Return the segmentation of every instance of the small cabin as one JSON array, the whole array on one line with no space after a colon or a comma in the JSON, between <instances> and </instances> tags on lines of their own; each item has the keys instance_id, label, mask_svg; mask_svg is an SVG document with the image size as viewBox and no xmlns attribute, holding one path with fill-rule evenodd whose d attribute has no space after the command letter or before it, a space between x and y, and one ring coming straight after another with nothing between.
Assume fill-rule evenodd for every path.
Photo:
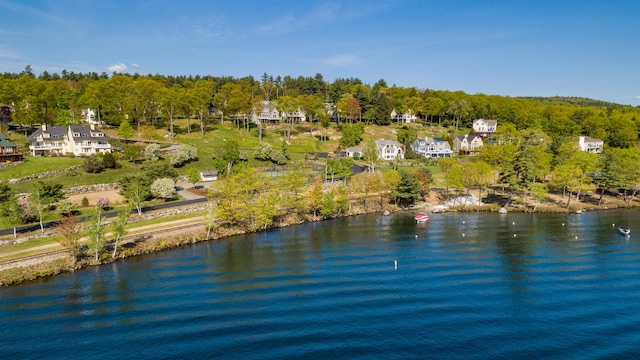
<instances>
[{"instance_id":1,"label":"small cabin","mask_svg":"<svg viewBox=\"0 0 640 360\"><path fill-rule=\"evenodd\" d=\"M204 171L200 173L200 175L201 181L208 182L215 181L217 180L218 172L218 171L213 170L215 171Z\"/></svg>"}]
</instances>

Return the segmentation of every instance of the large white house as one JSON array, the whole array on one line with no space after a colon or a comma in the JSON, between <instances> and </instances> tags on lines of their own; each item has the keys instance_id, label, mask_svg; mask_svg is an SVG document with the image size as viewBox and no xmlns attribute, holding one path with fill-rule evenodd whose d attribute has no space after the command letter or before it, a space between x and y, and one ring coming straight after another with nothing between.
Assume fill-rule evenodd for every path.
<instances>
[{"instance_id":1,"label":"large white house","mask_svg":"<svg viewBox=\"0 0 640 360\"><path fill-rule=\"evenodd\" d=\"M488 136L494 134L496 130L497 126L497 120L476 119L473 123L472 127L474 131L478 134L482 136Z\"/></svg>"},{"instance_id":2,"label":"large white house","mask_svg":"<svg viewBox=\"0 0 640 360\"><path fill-rule=\"evenodd\" d=\"M394 160L398 158L400 159L404 159L404 155L405 151L402 145L396 141L380 139L375 141L377 148L379 152L379 160Z\"/></svg>"},{"instance_id":3,"label":"large white house","mask_svg":"<svg viewBox=\"0 0 640 360\"><path fill-rule=\"evenodd\" d=\"M58 154L62 155L71 153L77 156L85 156L95 154L99 152L105 153L111 151L111 147L108 136L93 125L87 126L78 125L62 126L48 126L44 124L27 138L31 144L29 147L33 156L41 156L45 155Z\"/></svg>"},{"instance_id":4,"label":"large white house","mask_svg":"<svg viewBox=\"0 0 640 360\"><path fill-rule=\"evenodd\" d=\"M413 142L412 146L412 150L417 154L423 155L425 157L434 158L438 158L451 157L453 152L449 143L441 138L432 138L426 137L423 139L418 139Z\"/></svg>"},{"instance_id":5,"label":"large white house","mask_svg":"<svg viewBox=\"0 0 640 360\"><path fill-rule=\"evenodd\" d=\"M579 147L581 151L596 153L600 153L602 151L604 143L603 140L588 137L584 136L580 136L579 139Z\"/></svg>"}]
</instances>

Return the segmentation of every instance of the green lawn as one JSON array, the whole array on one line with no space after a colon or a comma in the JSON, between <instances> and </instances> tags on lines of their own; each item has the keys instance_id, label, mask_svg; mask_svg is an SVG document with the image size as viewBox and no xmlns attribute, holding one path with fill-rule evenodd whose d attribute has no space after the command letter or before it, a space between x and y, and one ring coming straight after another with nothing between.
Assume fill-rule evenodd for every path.
<instances>
[{"instance_id":1,"label":"green lawn","mask_svg":"<svg viewBox=\"0 0 640 360\"><path fill-rule=\"evenodd\" d=\"M66 168L82 164L83 160L79 158L59 157L42 157L24 156L24 163L4 169L0 170L0 180L6 180L15 178L19 178L39 173Z\"/></svg>"}]
</instances>

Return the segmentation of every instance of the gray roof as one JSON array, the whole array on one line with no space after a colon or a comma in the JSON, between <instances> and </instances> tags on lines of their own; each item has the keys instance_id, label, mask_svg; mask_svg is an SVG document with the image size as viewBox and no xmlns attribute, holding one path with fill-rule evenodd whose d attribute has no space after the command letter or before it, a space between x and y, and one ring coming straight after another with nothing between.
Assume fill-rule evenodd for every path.
<instances>
[{"instance_id":1,"label":"gray roof","mask_svg":"<svg viewBox=\"0 0 640 360\"><path fill-rule=\"evenodd\" d=\"M47 126L46 131L41 128L37 130L26 139L31 142L35 140L39 135L44 134L50 134L51 137L48 139L64 139L67 134L67 128L64 126Z\"/></svg>"},{"instance_id":2,"label":"gray roof","mask_svg":"<svg viewBox=\"0 0 640 360\"><path fill-rule=\"evenodd\" d=\"M80 139L87 138L96 137L96 134L104 134L99 138L108 139L110 138L100 130L96 129L91 129L91 127L89 126L77 125L70 125L71 130L72 134L74 133L78 133L81 135L78 137L74 136L74 139Z\"/></svg>"}]
</instances>

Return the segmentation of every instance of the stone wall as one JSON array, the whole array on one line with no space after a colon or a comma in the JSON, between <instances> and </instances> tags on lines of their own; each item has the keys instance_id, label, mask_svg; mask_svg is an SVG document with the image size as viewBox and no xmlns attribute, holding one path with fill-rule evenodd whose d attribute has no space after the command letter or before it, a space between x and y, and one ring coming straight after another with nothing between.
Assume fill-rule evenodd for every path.
<instances>
[{"instance_id":1,"label":"stone wall","mask_svg":"<svg viewBox=\"0 0 640 360\"><path fill-rule=\"evenodd\" d=\"M116 183L110 184L103 184L85 185L68 188L61 190L69 195L76 194L91 192L98 192L103 191L118 190L120 187L120 185Z\"/></svg>"},{"instance_id":2,"label":"stone wall","mask_svg":"<svg viewBox=\"0 0 640 360\"><path fill-rule=\"evenodd\" d=\"M46 172L30 175L22 178L14 179L9 179L8 182L10 184L20 183L35 179L39 179L49 177L63 173L78 169L82 167L82 165L78 165L72 167Z\"/></svg>"},{"instance_id":3,"label":"stone wall","mask_svg":"<svg viewBox=\"0 0 640 360\"><path fill-rule=\"evenodd\" d=\"M11 162L8 162L0 163L0 169L3 169L18 165L23 163L23 161L15 161Z\"/></svg>"}]
</instances>

